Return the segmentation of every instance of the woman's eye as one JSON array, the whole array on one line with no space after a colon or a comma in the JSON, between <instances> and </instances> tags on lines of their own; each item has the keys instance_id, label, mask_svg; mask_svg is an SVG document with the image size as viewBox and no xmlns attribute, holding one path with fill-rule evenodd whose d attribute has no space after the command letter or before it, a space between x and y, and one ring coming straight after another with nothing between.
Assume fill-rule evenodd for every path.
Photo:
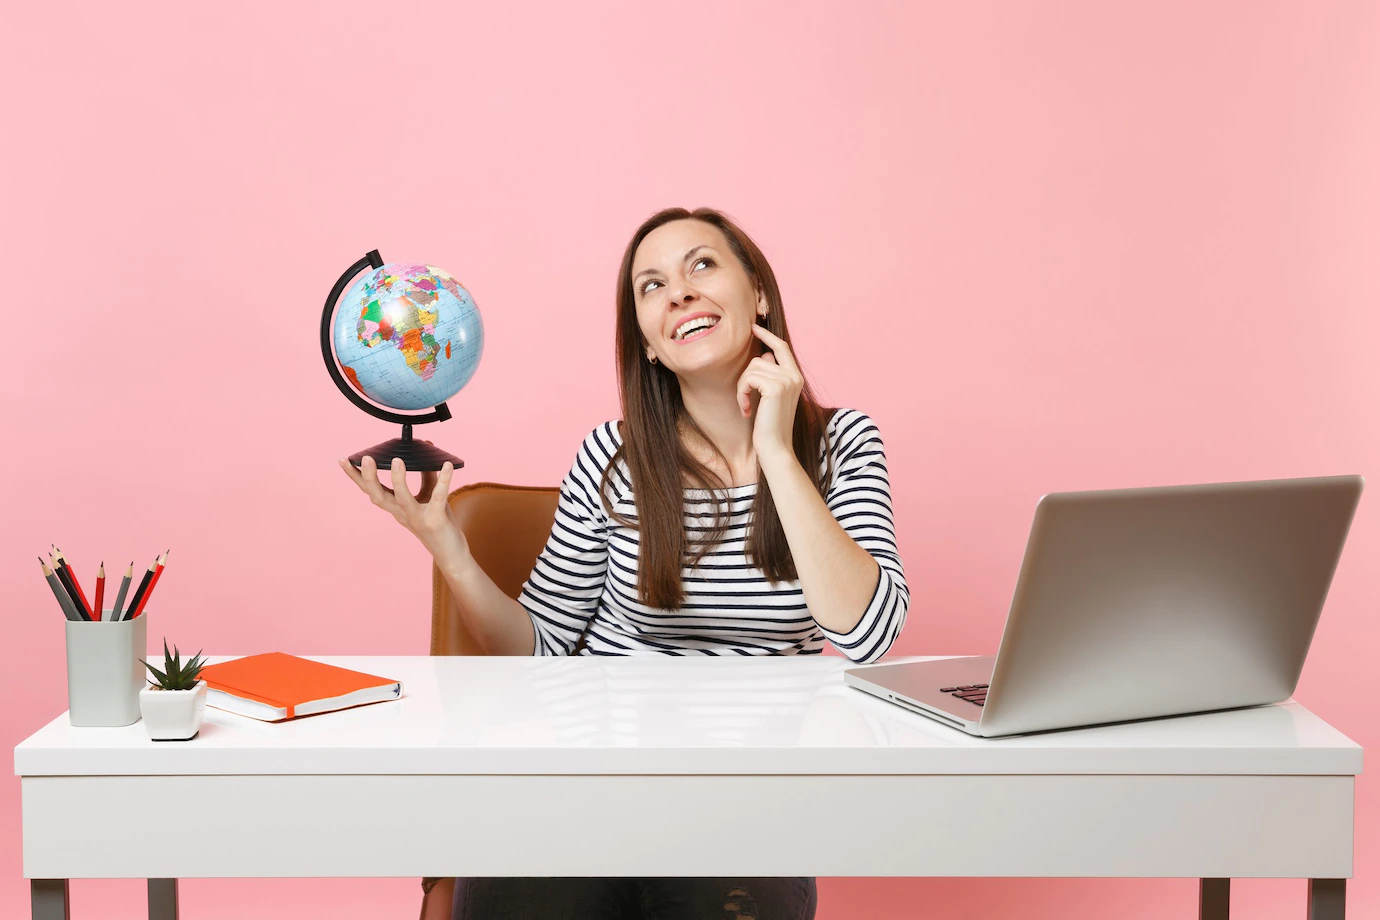
<instances>
[{"instance_id":1,"label":"woman's eye","mask_svg":"<svg viewBox=\"0 0 1380 920\"><path fill-rule=\"evenodd\" d=\"M692 265L692 270L704 262L708 266L712 266L716 264L714 260L710 257L703 257L696 259ZM645 296L651 289L651 285L660 284L660 282L649 280L643 284L639 290L641 294Z\"/></svg>"}]
</instances>

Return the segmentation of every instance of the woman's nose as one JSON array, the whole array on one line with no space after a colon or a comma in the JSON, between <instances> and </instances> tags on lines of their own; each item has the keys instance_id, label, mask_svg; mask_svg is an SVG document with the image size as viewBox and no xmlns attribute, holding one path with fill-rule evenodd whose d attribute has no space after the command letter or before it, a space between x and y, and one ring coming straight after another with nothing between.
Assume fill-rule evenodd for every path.
<instances>
[{"instance_id":1,"label":"woman's nose","mask_svg":"<svg viewBox=\"0 0 1380 920\"><path fill-rule=\"evenodd\" d=\"M697 297L688 284L682 283L674 292L672 298L672 302L676 304L683 304L691 302Z\"/></svg>"}]
</instances>

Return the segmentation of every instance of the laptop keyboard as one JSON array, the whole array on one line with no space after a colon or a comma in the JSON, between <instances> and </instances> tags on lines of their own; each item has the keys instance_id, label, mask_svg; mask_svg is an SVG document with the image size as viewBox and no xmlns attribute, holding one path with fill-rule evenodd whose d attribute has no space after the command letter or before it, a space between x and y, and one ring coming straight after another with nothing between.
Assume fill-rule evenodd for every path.
<instances>
[{"instance_id":1,"label":"laptop keyboard","mask_svg":"<svg viewBox=\"0 0 1380 920\"><path fill-rule=\"evenodd\" d=\"M984 706L989 683L944 687L940 688L940 692L947 693L980 706Z\"/></svg>"}]
</instances>

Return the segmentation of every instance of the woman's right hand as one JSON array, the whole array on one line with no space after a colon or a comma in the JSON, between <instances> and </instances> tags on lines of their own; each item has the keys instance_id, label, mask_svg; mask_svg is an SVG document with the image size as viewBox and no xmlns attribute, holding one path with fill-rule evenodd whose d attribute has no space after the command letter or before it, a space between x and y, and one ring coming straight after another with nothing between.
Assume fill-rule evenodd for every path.
<instances>
[{"instance_id":1,"label":"woman's right hand","mask_svg":"<svg viewBox=\"0 0 1380 920\"><path fill-rule=\"evenodd\" d=\"M415 498L409 490L406 479L407 471L402 459L395 459L390 470L393 488L384 487L378 478L376 466L372 458L366 455L358 471L348 459L341 459L338 464L375 505L387 511L408 530L438 559L463 557L469 553L468 544L451 511L448 499L453 468L447 461L439 472L423 471L421 489Z\"/></svg>"}]
</instances>

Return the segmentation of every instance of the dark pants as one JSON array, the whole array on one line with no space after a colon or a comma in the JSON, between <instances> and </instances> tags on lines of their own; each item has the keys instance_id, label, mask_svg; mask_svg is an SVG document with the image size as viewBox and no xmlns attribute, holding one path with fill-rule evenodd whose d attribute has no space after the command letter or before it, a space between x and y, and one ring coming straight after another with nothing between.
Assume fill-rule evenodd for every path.
<instances>
[{"instance_id":1,"label":"dark pants","mask_svg":"<svg viewBox=\"0 0 1380 920\"><path fill-rule=\"evenodd\" d=\"M457 878L452 920L814 920L817 901L815 878L568 878Z\"/></svg>"}]
</instances>

